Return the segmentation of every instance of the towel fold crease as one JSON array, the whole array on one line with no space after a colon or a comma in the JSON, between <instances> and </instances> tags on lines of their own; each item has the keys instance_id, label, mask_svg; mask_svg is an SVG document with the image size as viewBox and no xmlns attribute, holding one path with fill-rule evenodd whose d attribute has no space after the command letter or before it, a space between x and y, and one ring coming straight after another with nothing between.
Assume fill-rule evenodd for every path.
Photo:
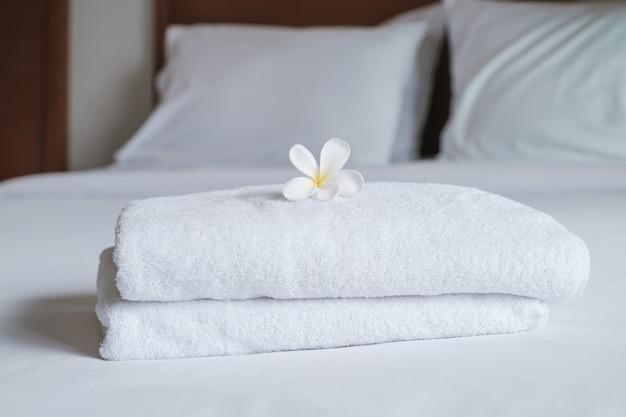
<instances>
[{"instance_id":1,"label":"towel fold crease","mask_svg":"<svg viewBox=\"0 0 626 417\"><path fill-rule=\"evenodd\" d=\"M547 321L548 311L546 304L540 300L507 295L487 294L481 295L407 296L402 297L289 300L261 299L224 301L216 300L198 300L171 302L145 302L122 300L115 286L116 267L112 260L112 248L102 252L98 278L98 299L96 311L105 333L99 352L104 359L113 360L182 358L257 353L291 350L330 348L398 341L443 338L519 332L537 329Z\"/></svg>"}]
</instances>

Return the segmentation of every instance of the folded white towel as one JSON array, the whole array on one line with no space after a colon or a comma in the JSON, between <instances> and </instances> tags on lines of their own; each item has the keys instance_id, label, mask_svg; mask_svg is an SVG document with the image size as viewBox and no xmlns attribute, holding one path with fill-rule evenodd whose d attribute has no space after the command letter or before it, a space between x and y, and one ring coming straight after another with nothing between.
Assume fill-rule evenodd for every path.
<instances>
[{"instance_id":1,"label":"folded white towel","mask_svg":"<svg viewBox=\"0 0 626 417\"><path fill-rule=\"evenodd\" d=\"M435 295L455 293L503 293L553 301L580 294L585 287L589 272L589 255L584 242L548 215L500 196L475 189L441 184L368 183L356 197L323 202L309 199L297 202L285 201L278 185L134 201L124 208L118 220L114 258L118 267L117 286L124 300L243 299L263 297L286 299L340 297L377 297L403 295Z\"/></svg>"},{"instance_id":2,"label":"folded white towel","mask_svg":"<svg viewBox=\"0 0 626 417\"><path fill-rule=\"evenodd\" d=\"M451 295L427 297L409 297L290 300L259 299L226 301L200 300L169 302L143 302L122 300L114 284L116 268L112 260L112 248L103 252L98 276L98 300L96 311L105 331L105 335L100 351L102 358L110 360L177 358L256 353L288 350L326 348L408 340L442 338L527 331L539 328L547 321L548 311L546 304L539 300L505 295Z\"/></svg>"}]
</instances>

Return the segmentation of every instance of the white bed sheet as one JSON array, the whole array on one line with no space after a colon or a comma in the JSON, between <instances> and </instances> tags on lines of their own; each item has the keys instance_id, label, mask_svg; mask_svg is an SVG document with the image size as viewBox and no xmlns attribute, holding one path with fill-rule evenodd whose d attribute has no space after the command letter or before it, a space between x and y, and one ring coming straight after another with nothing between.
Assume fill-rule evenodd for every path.
<instances>
[{"instance_id":1,"label":"white bed sheet","mask_svg":"<svg viewBox=\"0 0 626 417\"><path fill-rule=\"evenodd\" d=\"M456 164L439 162L423 162L362 171L367 181L383 180L441 182L472 186L499 193L547 212L587 242L592 258L590 282L584 295L567 303L551 305L550 321L544 329L529 333L427 341L405 342L327 350L298 351L256 355L156 361L107 362L99 358L100 329L94 312L96 271L100 250L113 244L115 218L126 201L140 197L177 194L255 184L282 183L296 175L295 170L210 170L187 172L136 172L105 169L81 173L47 174L6 181L0 187L0 416L64 415L131 415L378 416L413 415L436 416L626 416L626 168L625 164L545 165Z\"/></svg>"}]
</instances>

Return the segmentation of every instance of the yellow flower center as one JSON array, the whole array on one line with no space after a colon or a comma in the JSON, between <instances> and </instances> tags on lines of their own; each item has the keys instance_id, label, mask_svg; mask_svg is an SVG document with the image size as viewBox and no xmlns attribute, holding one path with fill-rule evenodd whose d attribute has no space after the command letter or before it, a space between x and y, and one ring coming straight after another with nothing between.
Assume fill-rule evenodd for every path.
<instances>
[{"instance_id":1,"label":"yellow flower center","mask_svg":"<svg viewBox=\"0 0 626 417\"><path fill-rule=\"evenodd\" d=\"M326 176L318 175L317 176L313 178L313 179L315 186L316 187L320 187L326 179Z\"/></svg>"}]
</instances>

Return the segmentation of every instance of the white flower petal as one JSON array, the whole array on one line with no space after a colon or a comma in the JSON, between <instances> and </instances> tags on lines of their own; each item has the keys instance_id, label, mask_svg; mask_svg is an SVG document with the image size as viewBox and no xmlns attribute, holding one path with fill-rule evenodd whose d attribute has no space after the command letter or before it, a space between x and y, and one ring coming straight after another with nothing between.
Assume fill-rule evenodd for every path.
<instances>
[{"instance_id":1,"label":"white flower petal","mask_svg":"<svg viewBox=\"0 0 626 417\"><path fill-rule=\"evenodd\" d=\"M296 177L288 182L284 185L282 190L284 197L288 200L292 201L296 201L301 200L310 196L316 189L314 181L310 178L306 177Z\"/></svg>"},{"instance_id":2,"label":"white flower petal","mask_svg":"<svg viewBox=\"0 0 626 417\"><path fill-rule=\"evenodd\" d=\"M289 152L289 158L292 163L299 171L308 176L314 178L319 174L319 167L317 162L315 158L307 148L302 145L298 144L292 147Z\"/></svg>"},{"instance_id":3,"label":"white flower petal","mask_svg":"<svg viewBox=\"0 0 626 417\"><path fill-rule=\"evenodd\" d=\"M351 197L359 193L362 188L364 183L364 179L362 175L357 171L353 170L342 170L327 179L327 182L333 183L337 185L339 189L339 196L347 197Z\"/></svg>"},{"instance_id":4,"label":"white flower petal","mask_svg":"<svg viewBox=\"0 0 626 417\"><path fill-rule=\"evenodd\" d=\"M322 149L320 157L320 175L323 177L329 177L341 170L349 158L350 152L350 147L348 143L340 139L334 138L325 143Z\"/></svg>"},{"instance_id":5,"label":"white flower petal","mask_svg":"<svg viewBox=\"0 0 626 417\"><path fill-rule=\"evenodd\" d=\"M336 197L339 193L339 187L335 184L325 181L320 187L316 187L312 195L311 194L312 198L319 200L325 201L330 200Z\"/></svg>"}]
</instances>

